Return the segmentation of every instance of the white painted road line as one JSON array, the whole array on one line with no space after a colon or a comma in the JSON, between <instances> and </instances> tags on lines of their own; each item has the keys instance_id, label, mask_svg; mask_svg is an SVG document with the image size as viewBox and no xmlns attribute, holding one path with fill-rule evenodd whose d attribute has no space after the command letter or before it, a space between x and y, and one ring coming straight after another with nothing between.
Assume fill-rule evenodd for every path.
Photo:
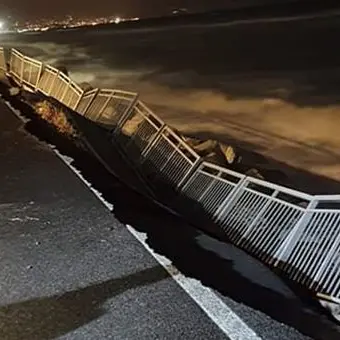
<instances>
[{"instance_id":1,"label":"white painted road line","mask_svg":"<svg viewBox=\"0 0 340 340\"><path fill-rule=\"evenodd\" d=\"M176 269L168 258L156 253L150 248L146 242L147 238L147 234L138 232L133 227L126 225L129 231L169 274L174 280L199 306L214 323L232 340L262 340L259 336L235 313L209 288L202 285L202 283L195 279L187 277ZM82 176L79 170L72 166L73 159L63 155L57 150L55 146L49 145L55 153L76 175L111 212L114 206L105 200L100 192L93 188L91 184ZM6 103L9 108L13 111L16 116L25 122L25 118L10 105Z\"/></svg>"},{"instance_id":2,"label":"white painted road line","mask_svg":"<svg viewBox=\"0 0 340 340\"><path fill-rule=\"evenodd\" d=\"M262 339L250 328L209 288L202 285L202 283L195 279L187 277L180 272L171 268L174 268L171 261L167 258L154 252L146 242L147 234L136 231L132 226L126 226L131 233L146 249L167 271L178 284L201 308L218 327L232 340L257 340Z\"/></svg>"}]
</instances>

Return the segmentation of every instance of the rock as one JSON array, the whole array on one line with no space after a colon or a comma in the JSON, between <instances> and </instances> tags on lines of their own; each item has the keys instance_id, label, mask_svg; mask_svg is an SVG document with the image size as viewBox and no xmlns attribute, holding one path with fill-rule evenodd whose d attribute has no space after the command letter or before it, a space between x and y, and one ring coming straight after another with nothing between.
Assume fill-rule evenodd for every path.
<instances>
[{"instance_id":1,"label":"rock","mask_svg":"<svg viewBox=\"0 0 340 340\"><path fill-rule=\"evenodd\" d=\"M69 76L68 70L67 70L66 66L62 65L56 65L55 68L59 70L59 71L63 73L67 76Z\"/></svg>"},{"instance_id":2,"label":"rock","mask_svg":"<svg viewBox=\"0 0 340 340\"><path fill-rule=\"evenodd\" d=\"M194 148L195 146L200 144L201 142L202 144L202 140L198 140L200 139L185 136L181 136L181 137L185 143L186 142L191 148Z\"/></svg>"},{"instance_id":3,"label":"rock","mask_svg":"<svg viewBox=\"0 0 340 340\"><path fill-rule=\"evenodd\" d=\"M16 87L11 87L9 90L9 94L12 96L16 96L20 94L20 88Z\"/></svg>"},{"instance_id":4,"label":"rock","mask_svg":"<svg viewBox=\"0 0 340 340\"><path fill-rule=\"evenodd\" d=\"M265 179L260 173L257 169L253 168L250 169L245 172L245 175L251 177L256 178L261 180L265 180Z\"/></svg>"},{"instance_id":5,"label":"rock","mask_svg":"<svg viewBox=\"0 0 340 340\"><path fill-rule=\"evenodd\" d=\"M136 114L129 120L125 123L122 129L122 132L127 136L132 136L133 134L144 119L142 115L138 114Z\"/></svg>"},{"instance_id":6,"label":"rock","mask_svg":"<svg viewBox=\"0 0 340 340\"><path fill-rule=\"evenodd\" d=\"M80 88L86 92L90 91L94 89L92 85L86 82L81 82L83 83L78 84Z\"/></svg>"},{"instance_id":7,"label":"rock","mask_svg":"<svg viewBox=\"0 0 340 340\"><path fill-rule=\"evenodd\" d=\"M236 156L236 154L233 147L229 145L227 145L220 143L219 145L221 150L223 153L228 164L233 164L235 160Z\"/></svg>"},{"instance_id":8,"label":"rock","mask_svg":"<svg viewBox=\"0 0 340 340\"><path fill-rule=\"evenodd\" d=\"M216 148L217 142L212 140L209 140L201 142L198 144L193 146L194 151L196 151L201 157L205 157L206 156L212 152L214 152Z\"/></svg>"},{"instance_id":9,"label":"rock","mask_svg":"<svg viewBox=\"0 0 340 340\"><path fill-rule=\"evenodd\" d=\"M224 156L222 153L223 152L212 152L205 157L205 161L215 164L220 166L225 167L226 164Z\"/></svg>"}]
</instances>

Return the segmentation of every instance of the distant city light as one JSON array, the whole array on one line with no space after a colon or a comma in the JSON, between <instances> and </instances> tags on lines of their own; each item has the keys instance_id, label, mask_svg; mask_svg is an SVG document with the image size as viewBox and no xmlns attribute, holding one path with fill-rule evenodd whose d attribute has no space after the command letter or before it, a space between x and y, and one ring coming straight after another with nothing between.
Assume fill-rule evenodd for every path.
<instances>
[{"instance_id":1,"label":"distant city light","mask_svg":"<svg viewBox=\"0 0 340 340\"><path fill-rule=\"evenodd\" d=\"M77 18L69 16L64 17L66 18L60 20L48 19L40 19L37 21L32 22L16 23L15 28L16 31L21 33L22 32L46 31L52 29L61 29L76 28L84 26L93 26L105 24L119 24L124 22L135 21L141 20L137 17L129 18L125 18L117 16L101 17L84 19L86 18ZM0 25L0 32L5 30L6 26L7 25L3 24L3 29Z\"/></svg>"},{"instance_id":2,"label":"distant city light","mask_svg":"<svg viewBox=\"0 0 340 340\"><path fill-rule=\"evenodd\" d=\"M0 29L1 31L4 27L4 22L2 21L0 21Z\"/></svg>"}]
</instances>

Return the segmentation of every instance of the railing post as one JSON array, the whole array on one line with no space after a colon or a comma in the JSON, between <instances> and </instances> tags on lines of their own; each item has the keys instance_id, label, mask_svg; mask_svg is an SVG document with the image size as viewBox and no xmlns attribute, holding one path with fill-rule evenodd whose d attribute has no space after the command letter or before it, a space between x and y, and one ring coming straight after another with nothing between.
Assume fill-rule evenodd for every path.
<instances>
[{"instance_id":1,"label":"railing post","mask_svg":"<svg viewBox=\"0 0 340 340\"><path fill-rule=\"evenodd\" d=\"M64 91L60 98L59 102L63 104L64 104L63 101L66 95L66 94L69 90L71 82L71 79L67 77L68 79L67 83L66 83L64 78L62 76L61 78L64 84L66 84L65 90Z\"/></svg>"},{"instance_id":2,"label":"railing post","mask_svg":"<svg viewBox=\"0 0 340 340\"><path fill-rule=\"evenodd\" d=\"M6 67L5 52L3 48L1 46L0 51L0 69L4 71L5 73L6 71Z\"/></svg>"},{"instance_id":3,"label":"railing post","mask_svg":"<svg viewBox=\"0 0 340 340\"><path fill-rule=\"evenodd\" d=\"M167 126L165 123L156 133L149 144L143 151L141 154L141 159L143 156L144 160L146 156L147 156L151 149L157 142L160 138L162 134ZM143 160L142 161L143 163Z\"/></svg>"},{"instance_id":4,"label":"railing post","mask_svg":"<svg viewBox=\"0 0 340 340\"><path fill-rule=\"evenodd\" d=\"M182 191L183 189L190 180L200 166L202 164L203 160L200 156L193 164L191 168L188 172L182 179L179 183L177 187L178 192L179 191Z\"/></svg>"},{"instance_id":5,"label":"railing post","mask_svg":"<svg viewBox=\"0 0 340 340\"><path fill-rule=\"evenodd\" d=\"M320 278L322 274L326 267L330 265L329 263L332 258L337 250L340 242L340 234L338 234L335 240L332 245L330 250L328 251L326 256L317 272L314 277L314 279L312 276L313 281L317 282Z\"/></svg>"},{"instance_id":6,"label":"railing post","mask_svg":"<svg viewBox=\"0 0 340 340\"><path fill-rule=\"evenodd\" d=\"M51 96L52 90L54 86L56 79L57 78L59 77L59 71L57 71L57 72L53 78L53 79L51 83L50 88L48 92L48 95Z\"/></svg>"},{"instance_id":7,"label":"railing post","mask_svg":"<svg viewBox=\"0 0 340 340\"><path fill-rule=\"evenodd\" d=\"M224 201L215 213L215 217L214 219L216 222L221 220L222 215L224 214L226 210L230 207L239 196L242 191L244 187L247 183L248 177L245 176L236 184L234 188L225 199Z\"/></svg>"},{"instance_id":8,"label":"railing post","mask_svg":"<svg viewBox=\"0 0 340 340\"><path fill-rule=\"evenodd\" d=\"M309 203L305 211L305 212L297 222L295 226L289 234L286 239L274 255L272 262L274 267L278 266L280 262L286 261L290 253L295 246L300 237L301 236L312 217L313 213L311 210L317 206L318 200L312 199Z\"/></svg>"},{"instance_id":9,"label":"railing post","mask_svg":"<svg viewBox=\"0 0 340 340\"><path fill-rule=\"evenodd\" d=\"M278 189L277 191L276 189L269 198L267 202L265 204L260 210L257 215L251 223L247 229L240 238L239 241L239 242L243 240L248 235L259 220L263 215L273 201L273 197L274 199L279 193Z\"/></svg>"},{"instance_id":10,"label":"railing post","mask_svg":"<svg viewBox=\"0 0 340 340\"><path fill-rule=\"evenodd\" d=\"M116 126L112 131L113 134L117 133L118 130L125 124L128 119L131 112L133 110L137 103L139 98L139 94L136 94L136 95L128 107L123 114L118 120Z\"/></svg>"},{"instance_id":11,"label":"railing post","mask_svg":"<svg viewBox=\"0 0 340 340\"><path fill-rule=\"evenodd\" d=\"M190 182L192 178L196 172L197 171L199 171L203 164L203 161L201 162L200 163L196 169L197 170L191 175L193 176L190 176L186 182L187 183L184 183L180 190L181 190L182 194L185 191ZM209 185L201 195L200 198L201 199L204 195L205 191L207 191L209 187L212 184L210 183Z\"/></svg>"},{"instance_id":12,"label":"railing post","mask_svg":"<svg viewBox=\"0 0 340 340\"><path fill-rule=\"evenodd\" d=\"M38 87L42 74L42 71L43 65L41 62L39 69L38 75L37 76L37 80L35 85L34 90L37 91Z\"/></svg>"},{"instance_id":13,"label":"railing post","mask_svg":"<svg viewBox=\"0 0 340 340\"><path fill-rule=\"evenodd\" d=\"M90 119L94 121L95 121L95 122L99 120L99 119L102 115L104 110L107 106L109 102L113 96L114 92L112 92L107 98L105 101L105 102L102 107L98 110L98 112L95 117L95 119Z\"/></svg>"},{"instance_id":14,"label":"railing post","mask_svg":"<svg viewBox=\"0 0 340 340\"><path fill-rule=\"evenodd\" d=\"M83 115L85 118L86 116L88 108L89 109L96 98L100 90L98 87L97 90L96 88L94 94L92 98L84 109L82 113L80 114ZM78 107L80 103L79 101L78 105ZM77 106L76 111L78 108ZM84 97L85 93L83 96Z\"/></svg>"},{"instance_id":15,"label":"railing post","mask_svg":"<svg viewBox=\"0 0 340 340\"><path fill-rule=\"evenodd\" d=\"M23 84L23 80L24 66L24 58L20 58L21 62L21 68L20 81L21 85Z\"/></svg>"},{"instance_id":16,"label":"railing post","mask_svg":"<svg viewBox=\"0 0 340 340\"><path fill-rule=\"evenodd\" d=\"M76 103L72 109L73 111L77 112L76 110L80 102L83 98L85 92L86 91L82 90L81 94L78 99Z\"/></svg>"},{"instance_id":17,"label":"railing post","mask_svg":"<svg viewBox=\"0 0 340 340\"><path fill-rule=\"evenodd\" d=\"M201 202L205 196L206 196L209 191L217 181L219 179L217 178L213 178L213 180L211 182L200 196L197 200L199 202ZM218 172L217 177L221 176L222 172L220 170L219 173Z\"/></svg>"}]
</instances>

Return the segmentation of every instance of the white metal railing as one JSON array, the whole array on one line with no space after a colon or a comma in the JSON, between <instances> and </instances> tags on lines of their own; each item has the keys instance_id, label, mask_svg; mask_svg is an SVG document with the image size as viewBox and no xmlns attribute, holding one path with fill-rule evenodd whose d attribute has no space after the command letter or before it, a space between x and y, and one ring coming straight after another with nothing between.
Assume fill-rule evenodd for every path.
<instances>
[{"instance_id":1,"label":"white metal railing","mask_svg":"<svg viewBox=\"0 0 340 340\"><path fill-rule=\"evenodd\" d=\"M115 127L121 119L134 104L137 98L138 94L136 93L117 90L109 89L100 89L97 93L95 97L84 113L86 117L97 122L108 126Z\"/></svg>"},{"instance_id":2,"label":"white metal railing","mask_svg":"<svg viewBox=\"0 0 340 340\"><path fill-rule=\"evenodd\" d=\"M1 46L0 48L0 70L5 71L7 71L7 67L5 53L4 49Z\"/></svg>"},{"instance_id":3,"label":"white metal railing","mask_svg":"<svg viewBox=\"0 0 340 340\"><path fill-rule=\"evenodd\" d=\"M223 229L231 240L237 245L258 256L266 262L270 261L276 253L281 244L290 231L296 225L306 209L302 206L312 200L312 196L308 195L270 183L252 178L247 177L236 190L230 198L228 197L222 205L215 217L217 222Z\"/></svg>"},{"instance_id":4,"label":"white metal railing","mask_svg":"<svg viewBox=\"0 0 340 340\"><path fill-rule=\"evenodd\" d=\"M34 89L36 89L37 86L41 75L43 65L42 62L36 60L25 56L23 60L22 78L21 79L22 83Z\"/></svg>"},{"instance_id":5,"label":"white metal railing","mask_svg":"<svg viewBox=\"0 0 340 340\"><path fill-rule=\"evenodd\" d=\"M240 174L211 163L203 162L188 180L182 189L182 194L188 199L198 203L200 206L209 217L213 218L227 198L231 196L241 182L245 179L245 175Z\"/></svg>"},{"instance_id":6,"label":"white metal railing","mask_svg":"<svg viewBox=\"0 0 340 340\"><path fill-rule=\"evenodd\" d=\"M9 73L18 84L21 84L22 82L23 75L24 55L18 51L14 49L11 49L9 67Z\"/></svg>"},{"instance_id":7,"label":"white metal railing","mask_svg":"<svg viewBox=\"0 0 340 340\"><path fill-rule=\"evenodd\" d=\"M75 110L80 102L84 92L75 82L70 79L69 78L67 82L64 74L60 72L58 76L58 80L60 78L66 84L64 92L59 94L60 96L59 98L55 97L55 99L56 99L67 107L72 108L70 109ZM53 90L52 92L52 97L53 95Z\"/></svg>"},{"instance_id":8,"label":"white metal railing","mask_svg":"<svg viewBox=\"0 0 340 340\"><path fill-rule=\"evenodd\" d=\"M340 215L338 209L331 209L314 208L305 210L304 215L305 223L299 225L298 229L294 236L287 239L284 256L284 261L278 261L277 265L294 280L306 286L311 289L326 295L338 298L340 297ZM315 201L316 204L321 202Z\"/></svg>"},{"instance_id":9,"label":"white metal railing","mask_svg":"<svg viewBox=\"0 0 340 340\"><path fill-rule=\"evenodd\" d=\"M145 104L140 101L138 101L127 113L119 123L116 130L114 130L113 135L116 141L133 162L139 161L141 156L157 137L165 125L165 123L154 114Z\"/></svg>"},{"instance_id":10,"label":"white metal railing","mask_svg":"<svg viewBox=\"0 0 340 340\"><path fill-rule=\"evenodd\" d=\"M91 120L96 121L101 114L107 103L110 99L114 90L107 90L99 89L98 91L94 92L92 92L91 97L92 97L90 102L86 109L82 112L85 116Z\"/></svg>"},{"instance_id":11,"label":"white metal railing","mask_svg":"<svg viewBox=\"0 0 340 340\"><path fill-rule=\"evenodd\" d=\"M18 84L25 85L32 89L36 89L41 76L43 64L41 62L29 57L22 54L18 51L13 48L10 52L10 61L9 65L10 65L9 73Z\"/></svg>"},{"instance_id":12,"label":"white metal railing","mask_svg":"<svg viewBox=\"0 0 340 340\"><path fill-rule=\"evenodd\" d=\"M76 108L75 109L79 114L84 115L85 115L88 109L95 98L99 90L100 89L92 89L92 90L85 92L81 98Z\"/></svg>"},{"instance_id":13,"label":"white metal railing","mask_svg":"<svg viewBox=\"0 0 340 340\"><path fill-rule=\"evenodd\" d=\"M69 82L69 78L63 73L58 70L58 72L56 74L52 87L51 86L50 96L56 99L61 102L65 94L68 89Z\"/></svg>"},{"instance_id":14,"label":"white metal railing","mask_svg":"<svg viewBox=\"0 0 340 340\"><path fill-rule=\"evenodd\" d=\"M340 203L340 195L319 195L313 196L264 181L249 177L210 163L204 162L194 150L138 99L138 93L107 89L96 89L85 92L65 74L50 66L45 66L13 49L10 54L9 73L17 83L29 85L44 94L53 97L65 105L92 120L102 124L111 130L113 139L120 148L139 171L144 174L148 184L156 191L163 191L164 187L158 184L165 184L201 210L211 221L215 222L233 243L260 258L263 262L281 269L292 279L319 293L340 301L340 208L334 205ZM0 48L0 69L6 69L6 61L4 51Z\"/></svg>"},{"instance_id":15,"label":"white metal railing","mask_svg":"<svg viewBox=\"0 0 340 340\"><path fill-rule=\"evenodd\" d=\"M44 66L42 74L40 80L39 80L37 88L39 91L47 96L51 96L53 89L54 83L55 83L58 76L59 70L53 67L46 65L48 66Z\"/></svg>"},{"instance_id":16,"label":"white metal railing","mask_svg":"<svg viewBox=\"0 0 340 340\"><path fill-rule=\"evenodd\" d=\"M153 177L151 184L157 185L155 179L159 178L165 185L166 181L169 185L175 189L179 189L189 177L193 169L198 165L200 158L193 149L184 142L184 140L175 133L166 125L150 146L143 151L141 155L141 164L146 171Z\"/></svg>"}]
</instances>

